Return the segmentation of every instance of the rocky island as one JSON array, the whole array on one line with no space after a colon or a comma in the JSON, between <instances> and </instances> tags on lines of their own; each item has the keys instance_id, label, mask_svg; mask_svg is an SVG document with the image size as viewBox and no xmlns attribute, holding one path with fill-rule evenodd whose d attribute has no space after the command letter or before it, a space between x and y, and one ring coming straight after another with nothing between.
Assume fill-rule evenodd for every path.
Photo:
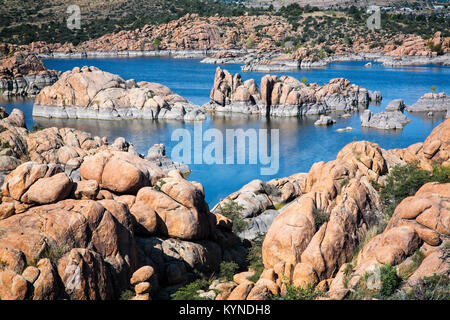
<instances>
[{"instance_id":1,"label":"rocky island","mask_svg":"<svg viewBox=\"0 0 450 320\"><path fill-rule=\"evenodd\" d=\"M410 106L407 106L406 109L409 112L447 112L450 108L450 97L443 92L437 93L430 92L421 97L417 102Z\"/></svg>"},{"instance_id":2,"label":"rocky island","mask_svg":"<svg viewBox=\"0 0 450 320\"><path fill-rule=\"evenodd\" d=\"M214 86L210 94L211 101L203 106L208 112L232 112L250 114L256 114L280 117L285 117L326 114L332 111L351 112L367 108L370 102L376 102L381 100L381 94L377 92L372 92L355 84L351 84L347 79L341 78L331 79L329 83L322 86L314 83L305 83L289 76L275 76L267 75L262 78L260 88L252 78L244 82L239 74L232 75L227 71L218 67L215 75Z\"/></svg>"},{"instance_id":3,"label":"rocky island","mask_svg":"<svg viewBox=\"0 0 450 320\"><path fill-rule=\"evenodd\" d=\"M133 79L125 81L119 76L102 71L95 67L87 67L77 68L63 73L58 81L51 86L44 88L36 97L33 109L33 116L52 118L96 119L108 120L129 119L172 119L192 121L205 120L205 115L201 109L180 96L174 93L168 88L160 84L145 82L136 83Z\"/></svg>"}]
</instances>

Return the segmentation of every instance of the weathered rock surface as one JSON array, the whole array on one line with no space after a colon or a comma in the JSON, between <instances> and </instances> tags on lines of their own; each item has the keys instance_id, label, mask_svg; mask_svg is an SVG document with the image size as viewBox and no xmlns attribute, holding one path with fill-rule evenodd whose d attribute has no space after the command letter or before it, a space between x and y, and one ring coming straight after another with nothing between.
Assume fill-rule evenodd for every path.
<instances>
[{"instance_id":1,"label":"weathered rock surface","mask_svg":"<svg viewBox=\"0 0 450 320\"><path fill-rule=\"evenodd\" d=\"M386 111L399 111L403 112L403 111L405 108L406 107L404 101L401 99L396 99L389 102L389 103L387 107L386 106Z\"/></svg>"},{"instance_id":2,"label":"weathered rock surface","mask_svg":"<svg viewBox=\"0 0 450 320\"><path fill-rule=\"evenodd\" d=\"M195 121L206 119L204 114L199 108L166 87L159 84L144 82L136 83L133 79L126 81L120 77L93 67L85 67L81 68L76 67L71 71L64 72L54 85L44 88L36 98L33 110L33 116L63 118L77 118L110 120L125 119L174 119Z\"/></svg>"},{"instance_id":3,"label":"weathered rock surface","mask_svg":"<svg viewBox=\"0 0 450 320\"><path fill-rule=\"evenodd\" d=\"M418 162L421 167L426 170L432 170L432 166L437 163L446 166L450 165L449 159L450 135L450 120L448 119L435 128L423 143L417 143L412 145L405 149L395 149L390 151L405 161L410 162Z\"/></svg>"},{"instance_id":4,"label":"weathered rock surface","mask_svg":"<svg viewBox=\"0 0 450 320\"><path fill-rule=\"evenodd\" d=\"M100 187L119 194L134 194L140 189L144 187L154 185L158 180L164 176L163 172L159 167L152 163L130 153L121 151L102 151L92 156L86 157L80 168L80 173L83 180L94 180L98 183Z\"/></svg>"},{"instance_id":5,"label":"weathered rock surface","mask_svg":"<svg viewBox=\"0 0 450 320\"><path fill-rule=\"evenodd\" d=\"M450 220L449 202L450 184L429 183L425 185L417 192L415 196L404 199L397 207L384 232L376 236L363 247L357 258L355 265L351 267L351 272L346 275L342 267L330 285L330 297L338 299L344 298L348 291L356 286L365 273L377 272L377 268L385 264L390 264L394 266L398 266L420 248L423 243L436 248L420 265L407 282L412 285L424 276L431 276L434 272L448 274L450 268L440 252L438 247L444 239L448 239L450 229L448 225Z\"/></svg>"},{"instance_id":6,"label":"weathered rock surface","mask_svg":"<svg viewBox=\"0 0 450 320\"><path fill-rule=\"evenodd\" d=\"M220 215L222 206L227 204L231 201L243 209L239 212L245 220L249 223L248 227L240 236L246 239L255 239L258 235L266 233L274 218L278 215L278 211L274 209L277 206L282 206L301 195L301 186L307 175L300 173L292 176L280 179L274 179L268 182L264 182L260 180L254 180L243 187L238 191L233 193L214 206L212 212Z\"/></svg>"},{"instance_id":7,"label":"weathered rock surface","mask_svg":"<svg viewBox=\"0 0 450 320\"><path fill-rule=\"evenodd\" d=\"M428 93L421 97L417 102L410 106L407 106L406 109L409 112L447 112L450 108L450 97L445 94L446 93L440 92L442 93Z\"/></svg>"},{"instance_id":8,"label":"weathered rock surface","mask_svg":"<svg viewBox=\"0 0 450 320\"><path fill-rule=\"evenodd\" d=\"M338 278L336 274L343 265L352 258L354 251L368 229L381 222L382 216L380 200L370 181L376 181L383 184L384 177L392 166L403 162L397 157L369 142L356 142L345 147L338 155L336 160L328 163L316 163L311 169L301 189L303 194L285 207L275 219L266 236L263 245L263 260L267 271L272 270L275 280L280 287L283 282L292 282L296 285L305 287L309 284L316 285L326 280L326 285L321 284L321 287L327 288L331 278Z\"/></svg>"},{"instance_id":9,"label":"weathered rock surface","mask_svg":"<svg viewBox=\"0 0 450 320\"><path fill-rule=\"evenodd\" d=\"M359 108L366 108L372 100L368 90L353 84L342 78L331 79L328 84L321 86L315 83L307 84L289 76L280 77L267 75L261 79L260 90L253 79L242 82L240 74L232 76L229 72L218 67L216 71L214 85L210 95L211 101L203 106L207 111L232 112L251 114L259 114L271 116L296 116L324 114L333 111L355 111Z\"/></svg>"},{"instance_id":10,"label":"weathered rock surface","mask_svg":"<svg viewBox=\"0 0 450 320\"><path fill-rule=\"evenodd\" d=\"M22 213L0 221L0 247L18 250L24 253L28 264L41 257L49 257L53 263L58 263L58 272L63 280L66 293L81 299L103 298L103 299L115 297L118 293L107 282L115 282L118 287L128 280L137 264L137 253L128 208L124 205L111 200L102 202L98 202L90 200L66 200L53 204L34 208ZM56 283L56 272L49 266L45 268L49 269L46 274L38 264L40 275L35 284L35 288L41 286L45 291L49 280L44 277L55 279L50 281ZM49 288L50 292L37 295L35 290L35 298L58 298L60 293L54 288ZM77 265L81 274L81 289L71 286L76 276ZM66 256L62 256L65 252L69 252Z\"/></svg>"},{"instance_id":11,"label":"weathered rock surface","mask_svg":"<svg viewBox=\"0 0 450 320\"><path fill-rule=\"evenodd\" d=\"M329 116L327 116L321 115L319 119L313 124L316 126L327 126L332 125L336 123L336 120L333 119Z\"/></svg>"},{"instance_id":12,"label":"weathered rock surface","mask_svg":"<svg viewBox=\"0 0 450 320\"><path fill-rule=\"evenodd\" d=\"M35 95L45 86L50 85L57 81L59 74L56 70L47 70L43 63L33 54L17 52L9 58L2 59L0 66L0 94L9 96L16 95L24 96L27 95Z\"/></svg>"},{"instance_id":13,"label":"weathered rock surface","mask_svg":"<svg viewBox=\"0 0 450 320\"><path fill-rule=\"evenodd\" d=\"M360 117L361 123L361 127L373 128L383 130L402 130L405 124L409 123L411 121L400 111L390 111L374 114L369 110L365 110L363 114Z\"/></svg>"}]
</instances>

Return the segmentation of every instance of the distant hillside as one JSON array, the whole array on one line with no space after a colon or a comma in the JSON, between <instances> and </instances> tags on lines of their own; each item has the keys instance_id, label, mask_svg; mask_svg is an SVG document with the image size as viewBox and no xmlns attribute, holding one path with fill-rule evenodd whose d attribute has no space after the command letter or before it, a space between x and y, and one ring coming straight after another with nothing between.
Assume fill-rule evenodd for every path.
<instances>
[{"instance_id":1,"label":"distant hillside","mask_svg":"<svg viewBox=\"0 0 450 320\"><path fill-rule=\"evenodd\" d=\"M351 6L366 7L370 5L390 6L395 5L406 5L416 3L424 3L428 1L422 0L356 0L358 1L352 0L292 0L245 0L249 5L256 6L268 6L272 5L276 8L289 5L295 3L304 6L308 5L321 8L338 7L346 8Z\"/></svg>"},{"instance_id":2,"label":"distant hillside","mask_svg":"<svg viewBox=\"0 0 450 320\"><path fill-rule=\"evenodd\" d=\"M142 27L146 24L159 24L180 18L188 13L197 13L203 16L210 16L218 13L223 16L230 16L243 15L246 11L240 4L226 4L210 0L68 0L0 0L0 42L6 42L22 44L40 40L48 42L63 42L70 41L75 43L98 37L107 33L114 32L125 29L133 29ZM69 5L78 5L81 10L81 30L76 32L75 36L66 26L66 20L69 15L66 11Z\"/></svg>"}]
</instances>

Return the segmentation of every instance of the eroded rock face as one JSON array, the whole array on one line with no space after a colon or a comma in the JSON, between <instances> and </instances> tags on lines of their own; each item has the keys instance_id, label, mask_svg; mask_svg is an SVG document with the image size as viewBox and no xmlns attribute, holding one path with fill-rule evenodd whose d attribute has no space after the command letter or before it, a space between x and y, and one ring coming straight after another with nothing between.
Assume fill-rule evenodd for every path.
<instances>
[{"instance_id":1,"label":"eroded rock face","mask_svg":"<svg viewBox=\"0 0 450 320\"><path fill-rule=\"evenodd\" d=\"M137 153L133 145L122 138L118 138L110 145L103 139L69 128L50 128L30 133L23 125L25 120L20 112L13 112L9 116L0 109L1 120L6 129L2 133L23 143L22 155L36 160L23 163L5 177L0 205L0 273L5 268L13 273L4 274L6 286L0 293L1 299L25 299L32 295L35 300L72 299L116 299L129 287L131 274L140 266L154 267L154 276L135 284L136 300L148 300L159 294L160 286L181 285L194 270L205 272L218 272L221 260L236 260L243 266L246 259L246 250L237 236L231 232L232 221L210 212L205 200L203 187L199 183L185 180L178 170L163 171L157 159L166 158L163 145L156 145L146 157ZM140 236L137 246L134 235ZM22 277L27 285L23 290Z\"/></svg>"},{"instance_id":2,"label":"eroded rock face","mask_svg":"<svg viewBox=\"0 0 450 320\"><path fill-rule=\"evenodd\" d=\"M36 98L33 110L33 115L43 117L101 119L109 120L120 119L170 119L193 120L204 120L205 116L199 108L180 96L175 94L166 87L159 84L144 82L136 83L133 79L126 81L120 77L93 67L85 67L81 68L76 67L71 71L64 72L54 85L44 88Z\"/></svg>"},{"instance_id":3,"label":"eroded rock face","mask_svg":"<svg viewBox=\"0 0 450 320\"><path fill-rule=\"evenodd\" d=\"M374 128L382 130L402 130L405 125L411 121L400 111L390 111L373 114L370 110L365 110L363 114L360 117L361 123L361 127ZM394 106L389 107L394 109Z\"/></svg>"},{"instance_id":4,"label":"eroded rock face","mask_svg":"<svg viewBox=\"0 0 450 320\"><path fill-rule=\"evenodd\" d=\"M203 190L199 185L187 181L180 175L178 171L171 171L168 176L158 181L156 188L142 188L138 193L136 197L136 201L132 208L138 218L138 223L150 233L151 229L157 229L159 234L175 237L187 240L204 239L209 238L215 225L216 217L210 213L207 205L204 199L204 194ZM142 206L148 206L156 215L156 221L148 216L150 213L143 213ZM139 217L144 220L139 223Z\"/></svg>"},{"instance_id":5,"label":"eroded rock face","mask_svg":"<svg viewBox=\"0 0 450 320\"><path fill-rule=\"evenodd\" d=\"M418 162L421 167L426 170L432 170L432 164L437 163L447 167L450 163L449 161L450 139L450 119L448 119L435 128L423 143L414 144L405 149L395 149L390 151L405 161L410 162Z\"/></svg>"},{"instance_id":6,"label":"eroded rock face","mask_svg":"<svg viewBox=\"0 0 450 320\"><path fill-rule=\"evenodd\" d=\"M357 142L346 146L338 155L336 160L326 163L321 162L314 165L308 174L302 189L303 195L287 206L275 219L267 234L263 244L263 260L266 268L276 270L279 278L287 277L288 281L295 281L300 284L304 284L308 281L314 279L313 284L317 284L321 280L331 278L336 273L340 266L348 260L367 229L379 222L381 218L381 204L376 192L371 185L370 180L379 180L381 176L387 173L388 165L383 155L383 151L377 145L366 142ZM302 262L301 268L296 266Z\"/></svg>"},{"instance_id":7,"label":"eroded rock face","mask_svg":"<svg viewBox=\"0 0 450 320\"><path fill-rule=\"evenodd\" d=\"M75 260L79 261L75 265L81 266L85 263L90 267L82 268L84 272L90 273L82 276L89 289L78 291L69 291L81 299L102 298L113 296L118 293L108 289L105 281L114 281L119 288L125 280L126 283L137 264L137 256L135 242L130 219L130 214L126 205L111 200L99 202L88 200L65 200L54 204L32 208L25 212L0 221L0 247L18 250L24 254L28 263L40 257L47 256L54 259L53 263L62 263L57 272L64 272ZM105 284L105 289L96 286L89 277L96 277L99 283ZM74 248L81 248L72 252L61 261L60 256ZM51 292L53 298L58 297L58 290L52 287ZM36 280L35 287L39 285L41 277L46 277L42 269L41 276ZM63 278L67 285L71 283L69 279ZM51 268L47 273L55 277ZM43 298L47 297L49 293L41 293ZM82 251L83 247L94 252ZM99 293L103 290L109 290L109 293ZM102 274L97 274L93 270L102 271ZM105 277L101 282L100 277ZM66 287L66 293L70 289ZM86 290L92 292L87 294Z\"/></svg>"},{"instance_id":8,"label":"eroded rock face","mask_svg":"<svg viewBox=\"0 0 450 320\"><path fill-rule=\"evenodd\" d=\"M404 199L397 207L384 232L376 236L365 245L357 257L356 263L345 276L345 268L341 268L330 286L330 292L331 298L340 299L344 297L350 289L358 285L359 280L366 272L373 273L382 265L389 264L397 267L421 247L423 243L433 248L428 256L406 282L412 285L424 276L430 276L434 273L449 273L449 267L442 255L439 247L444 240L448 239L450 227L449 228L450 215L449 206L450 184L429 183L423 186L414 196ZM347 287L343 283L347 281Z\"/></svg>"},{"instance_id":9,"label":"eroded rock face","mask_svg":"<svg viewBox=\"0 0 450 320\"><path fill-rule=\"evenodd\" d=\"M50 85L57 81L59 73L54 70L48 70L40 60L33 54L21 52L17 52L9 58L2 59L0 66L0 90L1 94L10 96L15 95L25 96L26 95L35 95L45 86Z\"/></svg>"},{"instance_id":10,"label":"eroded rock face","mask_svg":"<svg viewBox=\"0 0 450 320\"><path fill-rule=\"evenodd\" d=\"M219 67L216 71L214 86L211 92L211 101L203 106L208 111L220 111L267 115L272 116L296 116L324 114L331 111L355 111L360 107L367 108L373 96L366 89L350 83L347 79L341 78L331 79L329 83L322 86L314 83L307 84L289 76L278 76L267 75L262 78L260 87L261 92L253 79L242 82L240 74L233 75Z\"/></svg>"},{"instance_id":11,"label":"eroded rock face","mask_svg":"<svg viewBox=\"0 0 450 320\"><path fill-rule=\"evenodd\" d=\"M154 185L164 174L160 168L154 164L128 152L116 151L104 151L86 158L80 168L80 173L83 180L95 180L101 187L120 194L131 194L135 193L140 189L146 186Z\"/></svg>"},{"instance_id":12,"label":"eroded rock face","mask_svg":"<svg viewBox=\"0 0 450 320\"><path fill-rule=\"evenodd\" d=\"M446 112L450 107L450 97L443 92L439 93L428 93L421 97L417 102L410 106L406 107L407 112Z\"/></svg>"},{"instance_id":13,"label":"eroded rock face","mask_svg":"<svg viewBox=\"0 0 450 320\"><path fill-rule=\"evenodd\" d=\"M220 263L223 258L221 247L216 243L212 241L204 240L196 242L185 241L176 239L164 239L157 237L150 237L148 238L138 238L138 244L140 260L145 265L152 266L158 276L159 282L163 285L173 285L182 283L187 280L187 271L198 270L202 272L218 272ZM141 280L133 281L133 285Z\"/></svg>"},{"instance_id":14,"label":"eroded rock face","mask_svg":"<svg viewBox=\"0 0 450 320\"><path fill-rule=\"evenodd\" d=\"M261 234L265 234L279 212L275 208L276 206L281 207L285 204L292 201L301 195L301 186L307 174L299 173L286 178L276 179L266 182L259 180L252 181L243 187L238 191L231 194L217 204L211 211L217 214L220 214L223 206L226 206L230 201L243 208L240 212L242 216L249 224L248 228L239 236L250 240L255 238Z\"/></svg>"}]
</instances>

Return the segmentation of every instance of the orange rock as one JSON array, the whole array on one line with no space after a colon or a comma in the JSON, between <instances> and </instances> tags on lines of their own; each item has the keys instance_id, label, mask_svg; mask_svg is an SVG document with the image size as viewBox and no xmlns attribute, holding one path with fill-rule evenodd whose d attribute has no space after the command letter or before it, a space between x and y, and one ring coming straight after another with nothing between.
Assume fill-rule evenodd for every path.
<instances>
[{"instance_id":1,"label":"orange rock","mask_svg":"<svg viewBox=\"0 0 450 320\"><path fill-rule=\"evenodd\" d=\"M228 300L246 300L247 297L254 286L255 284L249 281L247 281L238 285L230 294L227 299Z\"/></svg>"},{"instance_id":2,"label":"orange rock","mask_svg":"<svg viewBox=\"0 0 450 320\"><path fill-rule=\"evenodd\" d=\"M233 277L233 281L239 285L250 280L248 278L252 277L255 273L254 271L250 270L251 271L242 272L234 275Z\"/></svg>"},{"instance_id":3,"label":"orange rock","mask_svg":"<svg viewBox=\"0 0 450 320\"><path fill-rule=\"evenodd\" d=\"M0 300L25 300L27 293L27 281L21 276L17 274L10 270L0 271Z\"/></svg>"}]
</instances>

